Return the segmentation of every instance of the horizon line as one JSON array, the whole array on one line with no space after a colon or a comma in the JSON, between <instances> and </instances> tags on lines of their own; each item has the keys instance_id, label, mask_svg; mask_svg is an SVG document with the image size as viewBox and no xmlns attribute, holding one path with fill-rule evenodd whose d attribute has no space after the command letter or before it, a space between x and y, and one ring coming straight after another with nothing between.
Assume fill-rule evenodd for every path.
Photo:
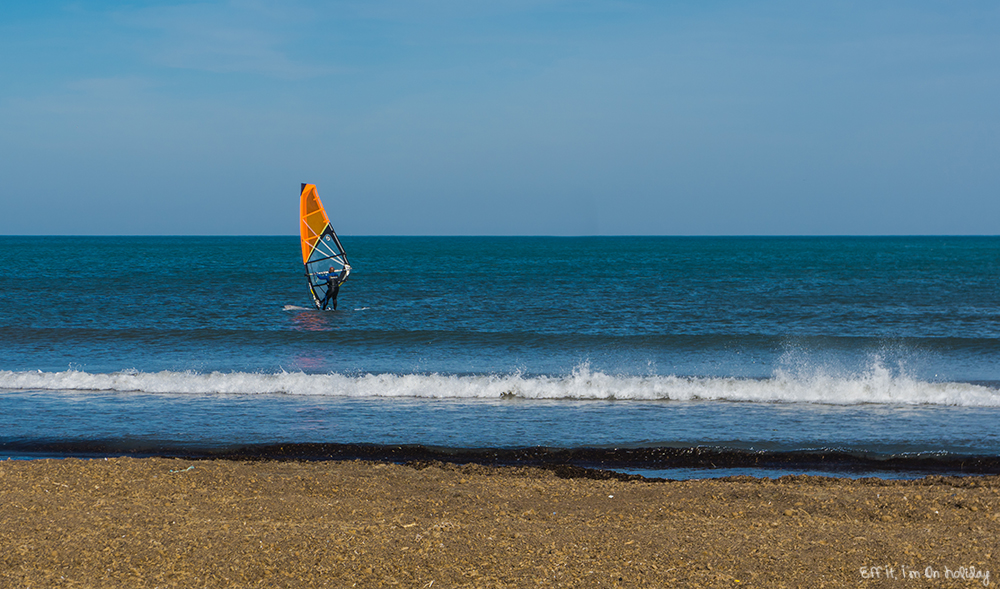
<instances>
[{"instance_id":1,"label":"horizon line","mask_svg":"<svg viewBox=\"0 0 1000 589\"><path fill-rule=\"evenodd\" d=\"M980 237L1000 237L1000 233L994 234L957 234L953 233L937 234L895 234L891 233L881 234L851 234L841 233L819 234L408 234L404 233L384 234L358 234L338 232L340 237L375 237L480 238L643 238L887 238L891 237L904 238ZM211 234L204 233L148 234L50 234L2 233L0 237L73 238L89 237L93 238L116 237L287 237L292 238L300 236L296 233L280 234Z\"/></svg>"}]
</instances>

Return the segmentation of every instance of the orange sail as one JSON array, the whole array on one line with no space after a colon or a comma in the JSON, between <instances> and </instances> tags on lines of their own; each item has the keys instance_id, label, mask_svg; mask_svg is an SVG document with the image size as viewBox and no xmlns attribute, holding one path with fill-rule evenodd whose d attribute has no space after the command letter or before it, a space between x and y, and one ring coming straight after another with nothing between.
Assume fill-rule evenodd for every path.
<instances>
[{"instance_id":1,"label":"orange sail","mask_svg":"<svg viewBox=\"0 0 1000 589\"><path fill-rule=\"evenodd\" d=\"M331 224L316 190L316 186L312 184L302 184L300 206L300 229L302 256L310 291L316 306L320 309L331 283L337 287L345 281L351 270L343 247Z\"/></svg>"}]
</instances>

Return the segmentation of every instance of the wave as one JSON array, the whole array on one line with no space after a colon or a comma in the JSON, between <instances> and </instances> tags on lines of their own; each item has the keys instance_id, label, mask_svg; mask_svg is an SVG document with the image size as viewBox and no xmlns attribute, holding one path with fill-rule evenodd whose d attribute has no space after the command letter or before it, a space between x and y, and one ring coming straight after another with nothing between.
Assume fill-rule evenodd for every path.
<instances>
[{"instance_id":1,"label":"wave","mask_svg":"<svg viewBox=\"0 0 1000 589\"><path fill-rule=\"evenodd\" d=\"M45 345L55 341L79 345L101 343L152 346L168 341L178 345L216 344L272 347L286 345L329 345L332 333L341 346L367 346L381 350L412 346L467 347L476 346L491 350L538 349L546 352L612 349L622 349L690 353L740 350L761 353L789 350L829 351L839 353L954 354L981 356L985 362L996 364L997 337L908 337L801 335L793 337L753 332L719 333L626 334L516 329L505 331L485 331L458 328L448 329L378 328L350 329L337 324L311 321L328 315L311 308L286 305L284 310L302 310L306 319L287 330L203 328L191 329L160 326L156 329L141 327L76 327L0 326L0 341ZM359 306L355 311L370 310Z\"/></svg>"},{"instance_id":2,"label":"wave","mask_svg":"<svg viewBox=\"0 0 1000 589\"><path fill-rule=\"evenodd\" d=\"M947 405L973 407L1000 407L1000 390L995 383L928 382L895 373L877 363L860 374L834 375L818 370L811 373L776 372L772 377L760 379L716 377L650 376L622 376L593 371L585 364L566 376L528 376L517 373L497 375L390 374L309 374L301 372L280 372L276 373L167 371L145 372L130 370L112 373L91 373L74 370L58 372L26 371L0 371L0 389L33 390L139 392L161 394L284 394L368 398L485 399L548 399L664 401L721 401L767 403Z\"/></svg>"}]
</instances>

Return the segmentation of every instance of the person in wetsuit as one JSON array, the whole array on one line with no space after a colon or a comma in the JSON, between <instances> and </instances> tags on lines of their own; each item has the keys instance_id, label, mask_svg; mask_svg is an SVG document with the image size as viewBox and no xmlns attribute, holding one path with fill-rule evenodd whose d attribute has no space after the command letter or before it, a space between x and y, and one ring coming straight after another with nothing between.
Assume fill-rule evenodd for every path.
<instances>
[{"instance_id":1,"label":"person in wetsuit","mask_svg":"<svg viewBox=\"0 0 1000 589\"><path fill-rule=\"evenodd\" d=\"M326 279L327 292L321 306L322 310L326 310L328 304L332 302L333 309L337 310L337 298L340 286L346 279L349 267L345 267L338 275L334 267L330 267Z\"/></svg>"}]
</instances>

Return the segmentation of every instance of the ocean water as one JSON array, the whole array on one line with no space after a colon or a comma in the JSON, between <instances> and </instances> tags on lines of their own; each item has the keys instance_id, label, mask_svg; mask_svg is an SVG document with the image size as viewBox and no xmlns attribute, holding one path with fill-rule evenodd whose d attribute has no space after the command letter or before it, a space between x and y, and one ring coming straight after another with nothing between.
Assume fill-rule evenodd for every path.
<instances>
[{"instance_id":1,"label":"ocean water","mask_svg":"<svg viewBox=\"0 0 1000 589\"><path fill-rule=\"evenodd\" d=\"M553 460L675 478L745 474L827 473L842 476L1000 473L1000 237L740 238L341 237L355 270L341 290L338 311L312 310L295 237L0 237L0 457L237 453L267 455L277 447L302 458L373 455L431 457L522 463Z\"/></svg>"}]
</instances>

